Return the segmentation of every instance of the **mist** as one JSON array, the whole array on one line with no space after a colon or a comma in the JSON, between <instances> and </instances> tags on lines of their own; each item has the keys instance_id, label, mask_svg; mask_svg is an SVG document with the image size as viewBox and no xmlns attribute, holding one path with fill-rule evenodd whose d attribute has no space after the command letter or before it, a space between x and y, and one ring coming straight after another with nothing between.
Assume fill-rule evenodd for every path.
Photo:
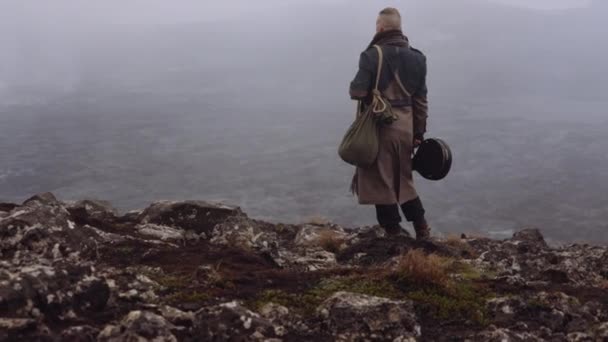
<instances>
[{"instance_id":1,"label":"mist","mask_svg":"<svg viewBox=\"0 0 608 342\"><path fill-rule=\"evenodd\" d=\"M297 222L321 215L349 228L374 223L374 208L358 206L348 190L353 170L337 157L337 146L354 115L354 104L347 96L348 84L355 74L359 55L373 37L376 13L387 5L397 6L404 16L404 30L413 45L427 54L430 110L428 137L443 137L454 150L454 166L448 178L434 184L417 176L416 183L434 230L444 233L477 232L496 237L508 236L515 229L534 225L555 241L608 241L608 203L606 119L608 76L605 16L608 6L599 0L523 1L514 0L404 1L380 2L339 0L329 1L179 1L144 0L91 2L60 0L51 2L3 0L0 9L0 201L21 201L36 192L51 191L63 199L106 198L122 210L136 209L158 199L211 199L239 205L253 217L275 221Z\"/></svg>"}]
</instances>

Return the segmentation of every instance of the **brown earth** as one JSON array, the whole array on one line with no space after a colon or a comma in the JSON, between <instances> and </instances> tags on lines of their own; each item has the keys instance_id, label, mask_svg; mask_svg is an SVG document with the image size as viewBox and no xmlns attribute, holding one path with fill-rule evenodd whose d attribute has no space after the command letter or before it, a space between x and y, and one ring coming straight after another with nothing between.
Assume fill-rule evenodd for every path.
<instances>
[{"instance_id":1,"label":"brown earth","mask_svg":"<svg viewBox=\"0 0 608 342\"><path fill-rule=\"evenodd\" d=\"M413 340L428 341L545 340L600 341L608 339L608 253L605 247L577 245L548 247L538 230L524 230L503 241L480 238L441 238L420 242L405 236L387 238L378 226L349 231L330 223L294 225L273 224L250 219L237 208L197 201L155 203L144 210L121 215L103 201L60 202L51 194L38 195L20 205L0 203L0 340L80 340L121 341L135 338L190 341L211 340L258 341L269 340ZM425 268L410 263L427 263L433 257L434 274L445 274L444 280L436 282L424 274ZM403 257L414 250L423 250L422 256L404 261Z\"/></svg>"}]
</instances>

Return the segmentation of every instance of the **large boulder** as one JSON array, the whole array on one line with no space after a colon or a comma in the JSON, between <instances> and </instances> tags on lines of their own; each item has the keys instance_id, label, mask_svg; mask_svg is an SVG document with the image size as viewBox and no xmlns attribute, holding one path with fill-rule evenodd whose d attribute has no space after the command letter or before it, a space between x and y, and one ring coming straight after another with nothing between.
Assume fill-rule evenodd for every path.
<instances>
[{"instance_id":1,"label":"large boulder","mask_svg":"<svg viewBox=\"0 0 608 342\"><path fill-rule=\"evenodd\" d=\"M480 238L468 239L468 243L479 257L472 262L481 268L493 270L499 279L503 279L511 285L515 281L523 285L531 286L553 284L566 284L572 286L602 287L608 279L603 276L606 272L607 248L603 247L576 244L559 247L549 247L538 230L534 229L525 229L514 234L512 238L502 241Z\"/></svg>"},{"instance_id":2,"label":"large boulder","mask_svg":"<svg viewBox=\"0 0 608 342\"><path fill-rule=\"evenodd\" d=\"M51 333L48 327L34 319L26 318L6 318L0 317L0 341L52 341Z\"/></svg>"},{"instance_id":3,"label":"large boulder","mask_svg":"<svg viewBox=\"0 0 608 342\"><path fill-rule=\"evenodd\" d=\"M219 341L264 341L271 338L276 338L282 336L286 333L281 326L275 325L269 320L256 313L245 308L238 302L231 302L204 308L197 312L195 322L194 333L200 340Z\"/></svg>"},{"instance_id":4,"label":"large boulder","mask_svg":"<svg viewBox=\"0 0 608 342\"><path fill-rule=\"evenodd\" d=\"M147 224L149 223L164 226L193 231L199 234L201 233L210 234L214 227L219 223L223 222L229 218L235 216L244 215L240 208L200 201L185 201L181 202L169 201L160 201L154 203L139 214L138 221L142 224Z\"/></svg>"},{"instance_id":5,"label":"large boulder","mask_svg":"<svg viewBox=\"0 0 608 342\"><path fill-rule=\"evenodd\" d=\"M97 341L97 337L99 333L99 329L89 326L86 325L82 326L73 326L68 328L61 332L61 336L60 340L64 341L79 342L93 342Z\"/></svg>"},{"instance_id":6,"label":"large boulder","mask_svg":"<svg viewBox=\"0 0 608 342\"><path fill-rule=\"evenodd\" d=\"M372 340L383 341L399 339L404 340L409 339L413 341L421 335L421 327L417 319L412 301L396 301L384 298L346 292L337 292L323 303L317 310L319 315L325 322L325 328L336 340Z\"/></svg>"},{"instance_id":7,"label":"large boulder","mask_svg":"<svg viewBox=\"0 0 608 342\"><path fill-rule=\"evenodd\" d=\"M94 277L92 267L57 263L52 266L39 265L34 264L25 266L13 265L3 261L3 268L0 272L0 316L17 317L38 317L43 316L50 319L57 319L87 312L96 312L104 309L110 296L110 290L105 280Z\"/></svg>"},{"instance_id":8,"label":"large boulder","mask_svg":"<svg viewBox=\"0 0 608 342\"><path fill-rule=\"evenodd\" d=\"M604 322L597 326L595 334L598 341L604 341L608 340L608 322Z\"/></svg>"},{"instance_id":9,"label":"large boulder","mask_svg":"<svg viewBox=\"0 0 608 342\"><path fill-rule=\"evenodd\" d=\"M140 341L176 342L177 338L172 333L173 325L167 321L164 317L151 312L150 311L133 311L126 315L118 325L108 325L98 334L98 342Z\"/></svg>"},{"instance_id":10,"label":"large boulder","mask_svg":"<svg viewBox=\"0 0 608 342\"><path fill-rule=\"evenodd\" d=\"M24 201L22 205L13 208L9 213L9 215L0 221L0 227L5 228L9 228L9 226L18 227L29 227L37 225L43 225L52 230L61 230L69 228L74 228L74 223L70 221L70 214L62 203L56 199L54 195L50 193L42 193L34 196Z\"/></svg>"},{"instance_id":11,"label":"large boulder","mask_svg":"<svg viewBox=\"0 0 608 342\"><path fill-rule=\"evenodd\" d=\"M79 252L83 253L92 252L96 245L95 236L78 228L71 215L63 203L59 201L50 193L44 193L32 197L10 211L8 216L0 219L0 256L11 257L17 252L27 252L26 257L55 259L68 256L69 254Z\"/></svg>"},{"instance_id":12,"label":"large boulder","mask_svg":"<svg viewBox=\"0 0 608 342\"><path fill-rule=\"evenodd\" d=\"M118 211L107 201L90 199L87 199L65 204L67 209L73 216L86 221L104 224L116 220L119 215Z\"/></svg>"},{"instance_id":13,"label":"large boulder","mask_svg":"<svg viewBox=\"0 0 608 342\"><path fill-rule=\"evenodd\" d=\"M535 252L549 247L545 241L543 236L539 230L535 228L529 228L517 232L512 235L511 241L519 245L519 249L524 252L529 251L533 251Z\"/></svg>"},{"instance_id":14,"label":"large boulder","mask_svg":"<svg viewBox=\"0 0 608 342\"><path fill-rule=\"evenodd\" d=\"M598 318L603 316L601 303L591 301L583 304L576 298L560 292L541 292L525 296L515 296L499 297L488 300L487 305L488 318L494 322L512 322L509 333L524 333L531 330L526 323L538 327L542 327L542 329L537 328L537 335L544 338L556 334L568 335L592 331L595 326L600 322ZM491 329L481 334L486 337L493 336L490 340L497 336L503 336L507 331Z\"/></svg>"}]
</instances>

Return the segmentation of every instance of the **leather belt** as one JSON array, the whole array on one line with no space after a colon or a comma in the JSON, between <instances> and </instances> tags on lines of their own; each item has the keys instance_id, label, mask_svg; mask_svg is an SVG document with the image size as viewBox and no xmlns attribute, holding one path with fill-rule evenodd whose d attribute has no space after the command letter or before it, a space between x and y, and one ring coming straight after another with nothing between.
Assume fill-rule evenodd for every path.
<instances>
[{"instance_id":1,"label":"leather belt","mask_svg":"<svg viewBox=\"0 0 608 342\"><path fill-rule=\"evenodd\" d=\"M411 98L406 98L408 99L396 100L389 100L390 105L393 107L408 107L412 106L412 102Z\"/></svg>"}]
</instances>

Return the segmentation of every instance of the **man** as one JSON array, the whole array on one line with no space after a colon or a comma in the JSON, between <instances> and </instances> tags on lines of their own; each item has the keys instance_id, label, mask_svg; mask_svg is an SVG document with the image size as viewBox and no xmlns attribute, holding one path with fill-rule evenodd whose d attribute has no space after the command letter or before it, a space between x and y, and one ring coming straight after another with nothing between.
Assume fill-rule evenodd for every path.
<instances>
[{"instance_id":1,"label":"man","mask_svg":"<svg viewBox=\"0 0 608 342\"><path fill-rule=\"evenodd\" d=\"M430 238L430 229L425 219L425 210L413 184L412 171L412 150L424 140L428 108L426 80L426 58L421 52L410 47L407 37L401 31L401 15L396 8L386 8L379 13L376 24L376 34L367 49L360 55L359 70L350 87L350 95L352 99L358 100L365 106L370 104L375 84L379 54L374 45L380 46L384 56L379 88L383 96L388 99L398 119L391 124L381 124L379 135L379 154L376 162L371 168L358 168L353 181L353 188L358 195L360 204L375 205L378 222L388 235L407 234L400 224L401 220L400 207L406 219L413 224L417 239L424 240Z\"/></svg>"}]
</instances>

